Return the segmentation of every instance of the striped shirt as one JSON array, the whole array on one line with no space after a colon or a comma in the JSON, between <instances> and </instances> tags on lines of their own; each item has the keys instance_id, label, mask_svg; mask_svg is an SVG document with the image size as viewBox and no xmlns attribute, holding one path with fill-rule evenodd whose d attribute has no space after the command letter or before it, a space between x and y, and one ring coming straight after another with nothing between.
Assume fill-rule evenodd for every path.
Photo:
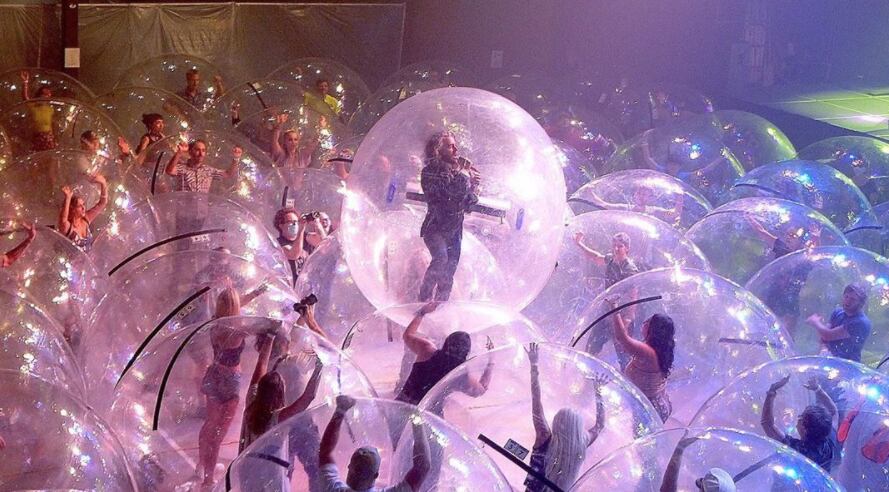
<instances>
[{"instance_id":1,"label":"striped shirt","mask_svg":"<svg viewBox=\"0 0 889 492\"><path fill-rule=\"evenodd\" d=\"M184 166L177 166L175 177L176 177L175 191L183 191L209 193L212 185L215 178L225 176L226 172L222 170L209 166L205 165L194 167L186 165Z\"/></svg>"}]
</instances>

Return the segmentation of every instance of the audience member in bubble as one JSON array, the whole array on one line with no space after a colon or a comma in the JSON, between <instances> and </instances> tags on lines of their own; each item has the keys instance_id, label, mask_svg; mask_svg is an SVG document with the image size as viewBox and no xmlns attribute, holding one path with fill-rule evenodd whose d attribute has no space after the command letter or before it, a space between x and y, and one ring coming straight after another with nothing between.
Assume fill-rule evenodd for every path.
<instances>
[{"instance_id":1,"label":"audience member in bubble","mask_svg":"<svg viewBox=\"0 0 889 492\"><path fill-rule=\"evenodd\" d=\"M837 408L830 396L823 390L815 378L809 380L805 387L814 393L816 400L816 404L807 406L800 415L796 424L800 439L786 435L778 429L775 423L773 404L778 392L791 379L789 375L772 384L766 394L761 420L761 425L767 437L779 441L807 457L829 473L835 461L839 460L840 452L835 442L834 425L833 421L837 414Z\"/></svg>"},{"instance_id":2,"label":"audience member in bubble","mask_svg":"<svg viewBox=\"0 0 889 492\"><path fill-rule=\"evenodd\" d=\"M339 395L336 400L336 408L323 434L318 460L320 468L322 487L326 492L342 492L379 490L374 487L381 464L380 452L375 448L368 445L355 450L351 457L345 482L340 479L339 472L333 454L338 442L340 431L345 414L355 405L355 399L345 395ZM395 485L382 489L388 492L419 492L431 466L429 446L421 422L411 421L414 439L412 466L403 479Z\"/></svg>"},{"instance_id":3,"label":"audience member in bubble","mask_svg":"<svg viewBox=\"0 0 889 492\"><path fill-rule=\"evenodd\" d=\"M221 292L227 288L232 287L241 291L245 290L244 279L234 273L230 267L231 251L224 247L215 247L208 260L208 264L194 274L194 284L209 287L215 292ZM188 313L183 318L181 324L183 326L205 322L212 318L215 309L213 297L207 294L198 305L199 307ZM245 306L268 291L268 279L254 289L240 296L240 305Z\"/></svg>"},{"instance_id":4,"label":"audience member in bubble","mask_svg":"<svg viewBox=\"0 0 889 492\"><path fill-rule=\"evenodd\" d=\"M596 420L594 426L588 429L584 427L583 417L577 410L570 408L562 408L555 414L551 426L547 421L543 407L538 369L539 353L537 344L532 342L527 350L531 371L532 420L535 431L535 439L529 464L532 469L557 485L567 491L576 480L587 449L596 441L605 424L605 409L600 388L608 383L607 375L597 374L592 381L595 387ZM525 482L526 492L543 492L549 489L539 480L530 473Z\"/></svg>"},{"instance_id":5,"label":"audience member in bubble","mask_svg":"<svg viewBox=\"0 0 889 492\"><path fill-rule=\"evenodd\" d=\"M20 243L12 249L3 254L0 260L0 268L4 268L11 267L24 254L26 250L31 244L36 237L36 229L33 224L25 223L19 228L2 232L3 235L18 232L27 232L26 238Z\"/></svg>"},{"instance_id":6,"label":"audience member in bubble","mask_svg":"<svg viewBox=\"0 0 889 492\"><path fill-rule=\"evenodd\" d=\"M306 226L304 250L309 254L313 253L321 243L325 239L333 232L331 219L327 213L318 211L314 211L303 215L303 218L306 222Z\"/></svg>"},{"instance_id":7,"label":"audience member in bubble","mask_svg":"<svg viewBox=\"0 0 889 492\"><path fill-rule=\"evenodd\" d=\"M577 245L597 266L604 267L605 282L605 289L644 270L637 263L630 255L631 242L628 234L621 232L615 234L612 239L612 253L603 254L585 245L583 233L577 232L574 238ZM596 356L601 352L607 342L613 339L614 326L606 320L602 320L593 330L588 339L587 350L591 355ZM630 355L621 344L615 344L615 351L622 370L629 363ZM628 317L625 321L630 329L630 336L639 336L638 327L634 316L635 310L630 308L627 313Z\"/></svg>"},{"instance_id":8,"label":"audience member in bubble","mask_svg":"<svg viewBox=\"0 0 889 492\"><path fill-rule=\"evenodd\" d=\"M602 209L609 210L622 210L654 216L674 226L678 225L682 217L684 202L682 195L676 197L672 208L666 208L651 204L655 199L653 190L643 186L639 186L634 191L631 200L626 203L614 203L608 202L601 197L594 193L584 195L583 199L588 199L590 203Z\"/></svg>"},{"instance_id":9,"label":"audience member in bubble","mask_svg":"<svg viewBox=\"0 0 889 492\"><path fill-rule=\"evenodd\" d=\"M88 252L93 240L90 224L101 214L108 202L108 189L106 180L100 173L90 177L90 181L98 185L100 189L100 196L99 201L87 211L84 198L74 194L70 186L63 186L61 190L64 195L64 199L57 224L59 232L84 251Z\"/></svg>"},{"instance_id":10,"label":"audience member in bubble","mask_svg":"<svg viewBox=\"0 0 889 492\"><path fill-rule=\"evenodd\" d=\"M330 82L326 79L318 79L315 83L314 90L309 90L304 93L304 105L319 114L334 117L338 117L342 109L340 102L337 98L330 94Z\"/></svg>"},{"instance_id":11,"label":"audience member in bubble","mask_svg":"<svg viewBox=\"0 0 889 492\"><path fill-rule=\"evenodd\" d=\"M49 104L42 102L33 102L28 105L31 118L31 122L33 131L32 140L32 150L36 152L56 149L57 145L54 133L54 108ZM20 74L22 81L22 97L24 101L31 101L32 97L30 93L30 71L22 71ZM48 85L41 85L34 93L33 98L44 99L52 97L52 91Z\"/></svg>"},{"instance_id":12,"label":"audience member in bubble","mask_svg":"<svg viewBox=\"0 0 889 492\"><path fill-rule=\"evenodd\" d=\"M778 318L781 325L791 336L795 336L798 321L801 314L799 309L801 293L808 276L815 267L809 262L802 262L785 275L777 278L767 289L762 300L769 306ZM780 244L777 248L772 249L776 259L788 253ZM787 246L788 242L782 246Z\"/></svg>"},{"instance_id":13,"label":"audience member in bubble","mask_svg":"<svg viewBox=\"0 0 889 492\"><path fill-rule=\"evenodd\" d=\"M665 471L659 492L676 492L679 490L678 483L682 460L684 452L689 446L698 441L701 437L683 437L677 445ZM735 480L728 472L721 468L711 468L704 476L695 480L695 485L700 492L734 492L736 488Z\"/></svg>"},{"instance_id":14,"label":"audience member in bubble","mask_svg":"<svg viewBox=\"0 0 889 492\"><path fill-rule=\"evenodd\" d=\"M306 221L301 217L296 209L291 207L285 207L277 211L274 219L273 224L278 233L277 240L291 268L293 284L295 284L305 262L307 255L303 247L305 239Z\"/></svg>"},{"instance_id":15,"label":"audience member in bubble","mask_svg":"<svg viewBox=\"0 0 889 492\"><path fill-rule=\"evenodd\" d=\"M301 169L310 167L312 156L312 152L305 152L308 149L300 146L301 138L301 134L299 130L294 128L282 132L282 127L289 119L289 114L281 114L276 116L276 122L273 131L271 145L271 156L276 166L292 169Z\"/></svg>"},{"instance_id":16,"label":"audience member in bubble","mask_svg":"<svg viewBox=\"0 0 889 492\"><path fill-rule=\"evenodd\" d=\"M837 481L849 490L859 490L874 492L889 489L889 469L886 465L889 460L889 425L884 414L875 412L861 411L862 402L847 414L840 424L837 437L843 449L843 458L836 473Z\"/></svg>"},{"instance_id":17,"label":"audience member in bubble","mask_svg":"<svg viewBox=\"0 0 889 492\"><path fill-rule=\"evenodd\" d=\"M165 128L165 121L162 115L157 113L142 114L142 122L146 128L146 133L141 136L139 143L135 150L135 154L140 157L144 161L145 157L143 153L150 146L166 137L163 132Z\"/></svg>"},{"instance_id":18,"label":"audience member in bubble","mask_svg":"<svg viewBox=\"0 0 889 492\"><path fill-rule=\"evenodd\" d=\"M217 99L224 93L223 78L219 75L215 75L213 79L214 83L214 91L212 97L200 89L200 85L201 75L198 69L194 68L186 72L186 86L181 90L175 93L196 108L202 108L206 101L213 99Z\"/></svg>"},{"instance_id":19,"label":"audience member in bubble","mask_svg":"<svg viewBox=\"0 0 889 492\"><path fill-rule=\"evenodd\" d=\"M822 343L832 356L861 363L862 350L871 332L871 322L864 312L864 308L867 302L867 293L861 285L852 283L846 286L843 292L841 306L836 308L830 317L828 326L819 314L813 314L807 318L806 322L816 330Z\"/></svg>"},{"instance_id":20,"label":"audience member in bubble","mask_svg":"<svg viewBox=\"0 0 889 492\"><path fill-rule=\"evenodd\" d=\"M803 228L795 227L788 223L783 225L781 235L781 237L771 233L761 224L753 214L745 214L748 222L754 230L764 241L772 244L771 252L774 260L780 258L794 251L804 248L812 248L820 246L821 232L821 226L814 222L810 230L806 230Z\"/></svg>"},{"instance_id":21,"label":"audience member in bubble","mask_svg":"<svg viewBox=\"0 0 889 492\"><path fill-rule=\"evenodd\" d=\"M673 365L675 342L674 336L675 330L673 320L665 314L654 314L642 324L642 341L637 340L628 333L627 326L620 312L616 311L613 315L614 325L614 341L629 353L630 359L623 371L624 375L647 397L661 418L665 422L672 412L672 405L666 390L666 382ZM617 307L616 299L607 299L612 309Z\"/></svg>"},{"instance_id":22,"label":"audience member in bubble","mask_svg":"<svg viewBox=\"0 0 889 492\"><path fill-rule=\"evenodd\" d=\"M204 163L207 153L207 144L204 140L198 139L188 144L180 142L176 151L165 168L165 174L177 178L174 191L183 191L209 193L215 178L232 178L239 174L240 161L243 151L240 146L234 146L232 150L232 162L228 169L222 170L208 165ZM178 165L187 153L189 157L184 166Z\"/></svg>"},{"instance_id":23,"label":"audience member in bubble","mask_svg":"<svg viewBox=\"0 0 889 492\"><path fill-rule=\"evenodd\" d=\"M404 332L402 337L405 345L416 357L409 374L395 400L416 405L423 399L430 389L456 367L465 362L471 350L471 339L468 333L461 331L456 331L447 336L440 349L433 342L417 333L425 316L439 307L437 302L430 302L420 308ZM487 391L493 372L493 359L489 359L484 371L478 380L468 377L453 389L471 396L480 396ZM487 350L493 350L493 343L488 339Z\"/></svg>"},{"instance_id":24,"label":"audience member in bubble","mask_svg":"<svg viewBox=\"0 0 889 492\"><path fill-rule=\"evenodd\" d=\"M458 155L458 149L455 137L451 132L443 131L432 136L426 145L425 152L426 162L421 174L421 186L427 202L427 212L421 227L421 236L432 257L421 284L419 292L419 301L424 302L431 300L444 301L449 299L460 256L464 215L470 211L470 207L478 202L478 188L480 184L480 175L469 160Z\"/></svg>"}]
</instances>

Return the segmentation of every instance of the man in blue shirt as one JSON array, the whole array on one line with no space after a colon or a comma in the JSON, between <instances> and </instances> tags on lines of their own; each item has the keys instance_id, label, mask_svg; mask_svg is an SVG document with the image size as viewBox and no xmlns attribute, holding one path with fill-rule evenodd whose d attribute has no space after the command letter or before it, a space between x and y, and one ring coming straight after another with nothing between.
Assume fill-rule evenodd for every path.
<instances>
[{"instance_id":1,"label":"man in blue shirt","mask_svg":"<svg viewBox=\"0 0 889 492\"><path fill-rule=\"evenodd\" d=\"M806 320L818 333L822 342L833 356L861 363L862 350L871 332L871 322L863 311L867 298L867 294L864 288L856 284L848 284L843 291L842 306L837 308L830 316L829 325L825 324L821 316L814 314Z\"/></svg>"}]
</instances>

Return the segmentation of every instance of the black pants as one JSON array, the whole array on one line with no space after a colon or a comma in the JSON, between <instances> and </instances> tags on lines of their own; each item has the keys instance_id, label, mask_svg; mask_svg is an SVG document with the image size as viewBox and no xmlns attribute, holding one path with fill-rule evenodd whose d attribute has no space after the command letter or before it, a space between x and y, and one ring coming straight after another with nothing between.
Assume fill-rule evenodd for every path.
<instances>
[{"instance_id":1,"label":"black pants","mask_svg":"<svg viewBox=\"0 0 889 492\"><path fill-rule=\"evenodd\" d=\"M432 259L425 273L419 292L419 302L425 302L431 300L435 291L435 301L447 301L452 289L454 276L457 268L461 252L462 227L449 231L429 231L422 237L431 255Z\"/></svg>"}]
</instances>

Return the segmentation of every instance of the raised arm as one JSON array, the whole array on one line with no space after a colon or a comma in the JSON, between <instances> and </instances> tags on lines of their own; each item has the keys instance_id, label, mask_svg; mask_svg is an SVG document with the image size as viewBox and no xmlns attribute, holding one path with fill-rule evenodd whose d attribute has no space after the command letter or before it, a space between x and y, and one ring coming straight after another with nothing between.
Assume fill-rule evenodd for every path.
<instances>
[{"instance_id":1,"label":"raised arm","mask_svg":"<svg viewBox=\"0 0 889 492\"><path fill-rule=\"evenodd\" d=\"M26 70L20 72L20 77L22 81L22 100L27 101L31 99L30 92L30 73Z\"/></svg>"},{"instance_id":2,"label":"raised arm","mask_svg":"<svg viewBox=\"0 0 889 492\"><path fill-rule=\"evenodd\" d=\"M268 371L269 360L273 344L274 336L268 333L264 333L257 336L261 337L259 341L259 352L255 368L251 378L250 387L252 388L256 386L260 380Z\"/></svg>"},{"instance_id":3,"label":"raised arm","mask_svg":"<svg viewBox=\"0 0 889 492\"><path fill-rule=\"evenodd\" d=\"M61 190L64 196L63 204L61 208L59 217L57 223L58 230L61 234L66 235L70 229L71 225L69 218L70 209L73 193L70 187L66 185L61 188Z\"/></svg>"},{"instance_id":4,"label":"raised arm","mask_svg":"<svg viewBox=\"0 0 889 492\"><path fill-rule=\"evenodd\" d=\"M22 255L27 248L33 241L36 236L36 227L32 224L24 224L23 229L28 233L26 238L19 244L11 250L3 254L1 266L4 268L12 266Z\"/></svg>"},{"instance_id":5,"label":"raised arm","mask_svg":"<svg viewBox=\"0 0 889 492\"><path fill-rule=\"evenodd\" d=\"M413 414L410 418L413 427L412 429L414 441L413 448L412 466L405 476L405 481L411 488L413 492L419 492L423 483L431 468L430 452L428 443L420 417Z\"/></svg>"},{"instance_id":6,"label":"raised arm","mask_svg":"<svg viewBox=\"0 0 889 492\"><path fill-rule=\"evenodd\" d=\"M776 240L778 236L776 236L765 229L763 225L758 221L756 217L749 213L745 213L745 217L747 221L751 226L757 234L761 238L766 241L772 242Z\"/></svg>"},{"instance_id":7,"label":"raised arm","mask_svg":"<svg viewBox=\"0 0 889 492\"><path fill-rule=\"evenodd\" d=\"M644 342L632 338L629 334L624 320L619 310L613 314L614 326L614 340L622 346L633 356L650 356L656 358L657 356L653 349ZM612 303L612 308L617 306Z\"/></svg>"},{"instance_id":8,"label":"raised arm","mask_svg":"<svg viewBox=\"0 0 889 492\"><path fill-rule=\"evenodd\" d=\"M87 219L91 224L97 216L99 216L108 204L108 191L107 182L103 175L99 174L96 174L89 179L100 187L100 199L96 204L85 213Z\"/></svg>"},{"instance_id":9,"label":"raised arm","mask_svg":"<svg viewBox=\"0 0 889 492\"><path fill-rule=\"evenodd\" d=\"M774 400L779 389L786 385L790 377L789 375L771 385L767 392L763 407L763 411L761 419L761 425L766 436L778 441L783 441L786 437L777 427L774 420L773 409Z\"/></svg>"},{"instance_id":10,"label":"raised arm","mask_svg":"<svg viewBox=\"0 0 889 492\"><path fill-rule=\"evenodd\" d=\"M544 444L551 437L551 431L543 409L540 385L539 380L539 370L538 366L539 356L539 346L535 343L531 343L527 351L530 364L532 407L532 421L535 432L535 440L533 446L536 448Z\"/></svg>"},{"instance_id":11,"label":"raised arm","mask_svg":"<svg viewBox=\"0 0 889 492\"><path fill-rule=\"evenodd\" d=\"M434 343L419 334L418 331L421 323L426 315L434 311L439 304L435 302L431 302L424 305L417 313L404 332L402 337L405 344L410 350L416 354L418 363L429 359L437 349Z\"/></svg>"},{"instance_id":12,"label":"raised arm","mask_svg":"<svg viewBox=\"0 0 889 492\"><path fill-rule=\"evenodd\" d=\"M813 392L815 396L816 403L826 409L832 418L837 417L838 413L838 409L835 403L821 386L816 378L812 376L805 385L805 388Z\"/></svg>"},{"instance_id":13,"label":"raised arm","mask_svg":"<svg viewBox=\"0 0 889 492\"><path fill-rule=\"evenodd\" d=\"M274 127L271 146L272 146L272 158L277 161L279 159L284 156L285 152L280 142L282 131L282 126L289 120L289 115L285 113L276 116L276 123Z\"/></svg>"},{"instance_id":14,"label":"raised arm","mask_svg":"<svg viewBox=\"0 0 889 492\"><path fill-rule=\"evenodd\" d=\"M576 232L574 236L575 243L577 244L580 249L584 252L586 256L599 266L605 265L605 256L599 252L591 248L584 244L584 234L580 232Z\"/></svg>"},{"instance_id":15,"label":"raised arm","mask_svg":"<svg viewBox=\"0 0 889 492\"><path fill-rule=\"evenodd\" d=\"M335 463L333 453L336 448L339 438L340 430L345 413L355 405L355 399L346 395L339 395L336 399L336 408L323 434L319 448L319 466L323 466Z\"/></svg>"},{"instance_id":16,"label":"raised arm","mask_svg":"<svg viewBox=\"0 0 889 492\"><path fill-rule=\"evenodd\" d=\"M307 409L316 396L320 383L323 366L320 359L316 355L315 368L301 396L290 405L281 410L279 417L279 421L283 421L292 416L301 413Z\"/></svg>"},{"instance_id":17,"label":"raised arm","mask_svg":"<svg viewBox=\"0 0 889 492\"><path fill-rule=\"evenodd\" d=\"M165 168L165 174L172 176L178 176L178 165L180 161L188 152L188 144L185 142L180 142L177 147L177 150L171 158Z\"/></svg>"},{"instance_id":18,"label":"raised arm","mask_svg":"<svg viewBox=\"0 0 889 492\"><path fill-rule=\"evenodd\" d=\"M602 393L602 387L608 384L609 380L605 374L597 374L593 376L592 380L595 387L596 421L593 427L588 430L589 436L588 446L595 442L605 425L605 408Z\"/></svg>"},{"instance_id":19,"label":"raised arm","mask_svg":"<svg viewBox=\"0 0 889 492\"><path fill-rule=\"evenodd\" d=\"M258 287L251 291L245 294L241 298L241 305L245 306L268 291L268 278L258 286Z\"/></svg>"},{"instance_id":20,"label":"raised arm","mask_svg":"<svg viewBox=\"0 0 889 492\"><path fill-rule=\"evenodd\" d=\"M224 175L227 178L231 178L237 176L239 172L240 164L240 160L243 154L243 149L239 146L235 146L232 150L232 161L228 169L225 170Z\"/></svg>"},{"instance_id":21,"label":"raised arm","mask_svg":"<svg viewBox=\"0 0 889 492\"><path fill-rule=\"evenodd\" d=\"M300 317L298 321L303 321L308 329L313 332L325 339L330 340L328 336L317 321L314 314L316 304L306 306L306 314Z\"/></svg>"},{"instance_id":22,"label":"raised arm","mask_svg":"<svg viewBox=\"0 0 889 492\"><path fill-rule=\"evenodd\" d=\"M660 490L660 492L676 492L678 489L678 479L684 452L688 447L699 439L698 437L683 437L677 445L665 471Z\"/></svg>"}]
</instances>

